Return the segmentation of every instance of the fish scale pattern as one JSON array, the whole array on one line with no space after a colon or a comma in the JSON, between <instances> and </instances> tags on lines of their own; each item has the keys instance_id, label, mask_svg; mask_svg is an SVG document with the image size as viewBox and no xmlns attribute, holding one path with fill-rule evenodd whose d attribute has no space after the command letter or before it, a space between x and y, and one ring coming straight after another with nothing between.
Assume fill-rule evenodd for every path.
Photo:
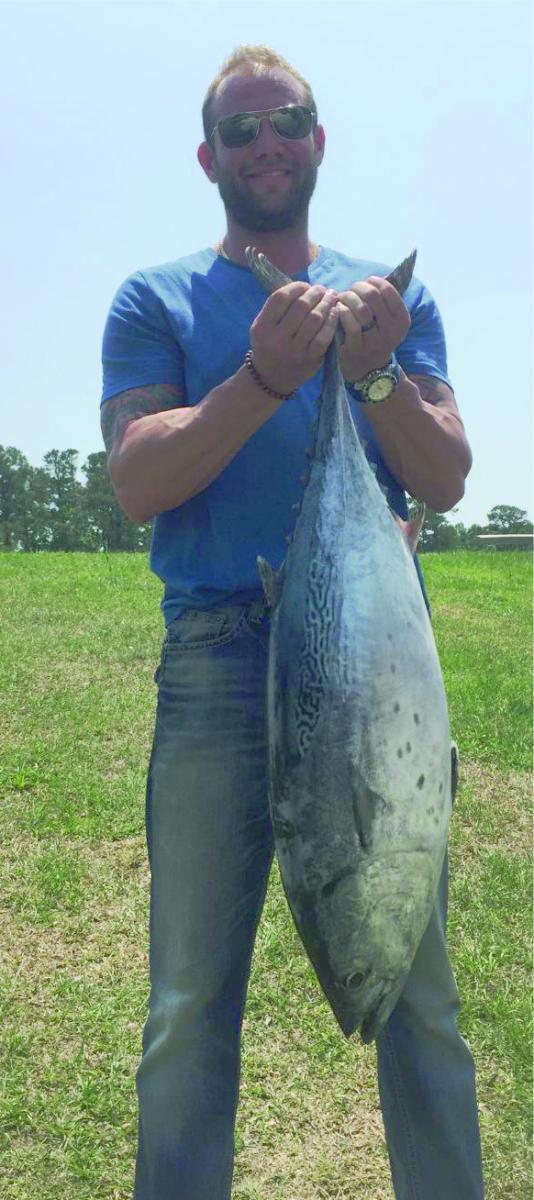
<instances>
[{"instance_id":1,"label":"fish scale pattern","mask_svg":"<svg viewBox=\"0 0 534 1200\"><path fill-rule=\"evenodd\" d=\"M305 618L305 643L300 665L296 710L297 741L300 757L304 755L309 745L320 714L321 700L328 686L329 670L333 652L333 633L335 626L335 615L334 606L336 590L332 585L333 563L318 557L311 560L309 568Z\"/></svg>"}]
</instances>

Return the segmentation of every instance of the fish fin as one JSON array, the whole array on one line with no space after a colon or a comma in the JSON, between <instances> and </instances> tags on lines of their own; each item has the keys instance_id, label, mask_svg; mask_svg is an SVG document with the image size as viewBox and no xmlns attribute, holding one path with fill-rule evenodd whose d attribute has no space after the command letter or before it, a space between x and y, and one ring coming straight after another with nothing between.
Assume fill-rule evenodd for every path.
<instances>
[{"instance_id":1,"label":"fish fin","mask_svg":"<svg viewBox=\"0 0 534 1200\"><path fill-rule=\"evenodd\" d=\"M279 600L282 588L282 575L283 567L277 572L268 561L261 556L257 556L257 563L258 568L266 601L271 610L275 608Z\"/></svg>"},{"instance_id":2,"label":"fish fin","mask_svg":"<svg viewBox=\"0 0 534 1200\"><path fill-rule=\"evenodd\" d=\"M411 553L415 554L426 512L426 506L423 502L421 507L414 517L409 520L405 520L392 510L392 514L402 533L406 539Z\"/></svg>"}]
</instances>

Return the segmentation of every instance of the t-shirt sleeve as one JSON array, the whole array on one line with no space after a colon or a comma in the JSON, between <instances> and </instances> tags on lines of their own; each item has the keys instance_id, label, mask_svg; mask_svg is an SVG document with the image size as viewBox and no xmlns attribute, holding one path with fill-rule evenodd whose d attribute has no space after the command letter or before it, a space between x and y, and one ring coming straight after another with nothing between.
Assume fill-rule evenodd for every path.
<instances>
[{"instance_id":1,"label":"t-shirt sleeve","mask_svg":"<svg viewBox=\"0 0 534 1200\"><path fill-rule=\"evenodd\" d=\"M394 353L406 374L424 374L436 377L452 387L447 371L447 356L445 336L442 320L436 302L428 289L414 278L404 299L411 314L411 327L406 337ZM413 301L410 294L413 293Z\"/></svg>"},{"instance_id":2,"label":"t-shirt sleeve","mask_svg":"<svg viewBox=\"0 0 534 1200\"><path fill-rule=\"evenodd\" d=\"M138 272L127 278L114 296L104 329L102 352L103 378L102 403L110 397L127 389L155 384L171 384L185 392L183 357L178 341L171 331L163 304L151 289L142 273Z\"/></svg>"}]
</instances>

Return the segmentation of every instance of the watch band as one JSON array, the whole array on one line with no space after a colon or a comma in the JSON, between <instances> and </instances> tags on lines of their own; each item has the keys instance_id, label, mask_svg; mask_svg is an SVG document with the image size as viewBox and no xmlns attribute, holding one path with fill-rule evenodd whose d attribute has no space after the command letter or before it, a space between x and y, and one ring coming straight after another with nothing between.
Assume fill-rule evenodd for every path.
<instances>
[{"instance_id":1,"label":"watch band","mask_svg":"<svg viewBox=\"0 0 534 1200\"><path fill-rule=\"evenodd\" d=\"M373 370L356 383L350 383L346 382L345 386L350 395L359 402L364 404L383 403L393 394L400 380L401 368L394 354L392 354L389 361L384 367ZM391 380L393 386L390 392L385 396L374 398L370 395L373 384L380 379Z\"/></svg>"}]
</instances>

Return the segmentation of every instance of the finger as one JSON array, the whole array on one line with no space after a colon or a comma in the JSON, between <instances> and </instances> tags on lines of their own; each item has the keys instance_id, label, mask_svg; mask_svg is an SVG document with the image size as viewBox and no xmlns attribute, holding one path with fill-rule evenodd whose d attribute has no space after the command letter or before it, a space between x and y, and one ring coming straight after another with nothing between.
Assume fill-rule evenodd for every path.
<instances>
[{"instance_id":1,"label":"finger","mask_svg":"<svg viewBox=\"0 0 534 1200\"><path fill-rule=\"evenodd\" d=\"M271 329L280 322L296 299L310 290L310 285L305 281L293 281L279 289L278 289L267 298L260 312L253 323L253 327L256 332L264 333L267 329Z\"/></svg>"},{"instance_id":2,"label":"finger","mask_svg":"<svg viewBox=\"0 0 534 1200\"><path fill-rule=\"evenodd\" d=\"M374 318L381 327L389 327L391 323L391 315L385 304L381 290L374 285L367 281L361 281L354 285L349 291L349 297L351 292L359 298L362 302L366 304L369 311L369 317L361 324L366 324Z\"/></svg>"},{"instance_id":3,"label":"finger","mask_svg":"<svg viewBox=\"0 0 534 1200\"><path fill-rule=\"evenodd\" d=\"M369 281L378 291L387 310L392 318L396 318L405 312L409 313L401 296L392 284L382 277L370 276Z\"/></svg>"},{"instance_id":4,"label":"finger","mask_svg":"<svg viewBox=\"0 0 534 1200\"><path fill-rule=\"evenodd\" d=\"M339 302L338 301L337 308L339 316L339 321L347 338L350 338L356 350L361 352L364 346L363 339L363 334L360 322L356 316L353 308Z\"/></svg>"},{"instance_id":5,"label":"finger","mask_svg":"<svg viewBox=\"0 0 534 1200\"><path fill-rule=\"evenodd\" d=\"M340 300L346 308L352 313L354 318L360 327L364 327L372 323L376 323L376 317L369 304L352 289L340 295Z\"/></svg>"},{"instance_id":6,"label":"finger","mask_svg":"<svg viewBox=\"0 0 534 1200\"><path fill-rule=\"evenodd\" d=\"M335 336L339 318L336 306L331 305L322 325L308 346L308 353L319 360L323 358L325 353Z\"/></svg>"},{"instance_id":7,"label":"finger","mask_svg":"<svg viewBox=\"0 0 534 1200\"><path fill-rule=\"evenodd\" d=\"M319 315L312 320L311 337L322 320L327 310L335 301L335 293L329 292L324 287L316 285L308 288L306 292L295 298L292 303L278 323L277 333L285 339L296 339L315 309L319 307ZM310 339L304 330L302 339L298 339L302 345L307 344Z\"/></svg>"},{"instance_id":8,"label":"finger","mask_svg":"<svg viewBox=\"0 0 534 1200\"><path fill-rule=\"evenodd\" d=\"M308 349L318 334L331 313L336 308L336 293L329 289L307 314L292 339L293 347L296 351ZM284 329L288 323L284 322Z\"/></svg>"}]
</instances>

